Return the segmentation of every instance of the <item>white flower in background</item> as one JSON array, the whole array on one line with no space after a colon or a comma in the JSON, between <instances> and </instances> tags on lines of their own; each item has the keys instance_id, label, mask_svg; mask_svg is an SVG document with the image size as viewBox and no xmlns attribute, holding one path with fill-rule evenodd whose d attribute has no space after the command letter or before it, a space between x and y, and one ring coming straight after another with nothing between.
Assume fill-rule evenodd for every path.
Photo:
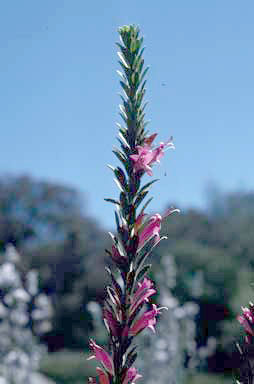
<instances>
[{"instance_id":1,"label":"white flower in background","mask_svg":"<svg viewBox=\"0 0 254 384\"><path fill-rule=\"evenodd\" d=\"M52 316L52 307L47 296L39 292L38 281L38 273L35 271L29 271L26 275L22 275L18 269L19 255L13 246L8 246L5 253L0 256L0 341L0 384L34 384L33 380L34 374L37 371L40 359L45 350L37 341L36 334L41 334L50 330L51 328L50 320Z\"/></svg>"},{"instance_id":2,"label":"white flower in background","mask_svg":"<svg viewBox=\"0 0 254 384\"><path fill-rule=\"evenodd\" d=\"M27 290L33 297L38 291L38 272L34 270L30 270L27 275Z\"/></svg>"},{"instance_id":3,"label":"white flower in background","mask_svg":"<svg viewBox=\"0 0 254 384\"><path fill-rule=\"evenodd\" d=\"M10 288L14 288L19 286L21 284L20 277L17 272L15 268L15 265L9 262L5 262L5 263L1 265L0 270L0 288L2 288L2 287L6 289L10 287Z\"/></svg>"}]
</instances>

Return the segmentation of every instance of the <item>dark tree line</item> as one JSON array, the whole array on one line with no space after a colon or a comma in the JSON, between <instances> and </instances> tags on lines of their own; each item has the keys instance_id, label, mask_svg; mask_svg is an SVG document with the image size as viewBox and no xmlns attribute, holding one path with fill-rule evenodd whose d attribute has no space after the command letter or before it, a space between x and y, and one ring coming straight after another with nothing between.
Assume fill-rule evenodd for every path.
<instances>
[{"instance_id":1,"label":"dark tree line","mask_svg":"<svg viewBox=\"0 0 254 384\"><path fill-rule=\"evenodd\" d=\"M19 177L1 177L0 182L0 249L4 250L5 244L12 243L21 252L24 268L35 268L39 270L41 288L51 297L54 307L53 329L45 338L50 350L56 350L62 348L83 348L87 345L88 333L91 322L86 309L87 302L92 298L102 296L104 283L104 246L106 239L106 233L101 230L96 222L90 218L85 216L81 197L77 191L72 188L52 183L38 181L26 176Z\"/></svg>"}]
</instances>

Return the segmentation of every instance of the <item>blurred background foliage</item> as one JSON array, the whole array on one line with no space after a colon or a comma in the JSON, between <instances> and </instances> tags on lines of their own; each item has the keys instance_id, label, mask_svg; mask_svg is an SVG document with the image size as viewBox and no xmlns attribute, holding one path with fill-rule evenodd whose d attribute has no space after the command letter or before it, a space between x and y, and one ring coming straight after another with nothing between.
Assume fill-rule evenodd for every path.
<instances>
[{"instance_id":1,"label":"blurred background foliage","mask_svg":"<svg viewBox=\"0 0 254 384\"><path fill-rule=\"evenodd\" d=\"M42 340L53 354L42 364L42 371L63 383L68 382L79 383L78 379L73 378L71 373L74 366L83 378L87 373L87 365L84 361L88 338L93 331L93 323L86 305L91 301L103 302L106 279L105 266L109 261L105 255L104 249L110 244L106 229L86 214L82 197L78 191L67 186L38 180L28 176L2 176L0 180L0 251L9 243L15 245L22 256L22 264L25 269L35 268L39 270L41 289L51 297L54 307L53 329ZM161 243L152 258L156 279L156 269L160 268L160 260L163 254L168 253L173 254L177 269L176 285L174 289L174 294L182 304L190 300L199 304L200 312L197 318L197 340L199 345L203 345L209 336L216 336L218 343L216 353L208 360L207 371L211 373L230 373L234 365L235 351L234 341L242 334L235 318L242 305L246 305L254 295L250 285L253 280L254 259L253 255L254 243L253 231L254 217L254 192L236 192L225 195L215 189L209 192L209 200L206 210L188 209L178 215L168 217L163 224L162 233L168 235L168 240ZM212 375L209 380L213 382Z\"/></svg>"}]
</instances>

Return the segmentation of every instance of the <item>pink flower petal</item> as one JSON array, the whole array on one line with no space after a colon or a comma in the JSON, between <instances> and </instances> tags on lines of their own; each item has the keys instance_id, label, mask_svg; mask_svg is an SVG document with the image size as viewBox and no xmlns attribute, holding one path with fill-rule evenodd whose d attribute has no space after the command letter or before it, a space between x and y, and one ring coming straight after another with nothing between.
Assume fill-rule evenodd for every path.
<instances>
[{"instance_id":1,"label":"pink flower petal","mask_svg":"<svg viewBox=\"0 0 254 384\"><path fill-rule=\"evenodd\" d=\"M160 162L160 160L164 154L164 150L167 148L175 148L172 142L172 138L165 143L161 142L157 148L152 149L151 145L157 134L154 134L145 139L145 146L138 146L134 149L136 149L137 153L130 155L130 157L133 163L133 167L135 172L142 171L147 172L148 176L152 176L152 171L151 167L153 163Z\"/></svg>"},{"instance_id":2,"label":"pink flower petal","mask_svg":"<svg viewBox=\"0 0 254 384\"><path fill-rule=\"evenodd\" d=\"M137 380L143 376L137 373L137 369L134 367L130 367L127 372L123 381L123 384L135 384L136 380Z\"/></svg>"},{"instance_id":3,"label":"pink flower petal","mask_svg":"<svg viewBox=\"0 0 254 384\"><path fill-rule=\"evenodd\" d=\"M99 376L99 383L102 384L110 384L110 381L108 376L106 372L102 369L98 367L96 367L96 370Z\"/></svg>"},{"instance_id":4,"label":"pink flower petal","mask_svg":"<svg viewBox=\"0 0 254 384\"><path fill-rule=\"evenodd\" d=\"M153 236L156 236L157 238L157 243L158 241L159 234L161 227L161 223L162 219L161 215L157 214L156 214L152 216L151 217L147 225L143 230L139 236L139 247L142 247L147 240Z\"/></svg>"},{"instance_id":5,"label":"pink flower petal","mask_svg":"<svg viewBox=\"0 0 254 384\"><path fill-rule=\"evenodd\" d=\"M130 335L134 336L141 332L144 329L148 327L154 331L154 326L156 323L156 316L160 313L160 309L162 308L157 308L157 307L154 303L152 306L153 309L144 313L134 324L130 329Z\"/></svg>"},{"instance_id":6,"label":"pink flower petal","mask_svg":"<svg viewBox=\"0 0 254 384\"><path fill-rule=\"evenodd\" d=\"M114 368L113 361L109 354L101 347L98 345L92 340L91 339L89 345L92 350L93 350L94 354L87 359L89 360L95 358L101 363L108 372L112 375L114 374Z\"/></svg>"},{"instance_id":7,"label":"pink flower petal","mask_svg":"<svg viewBox=\"0 0 254 384\"><path fill-rule=\"evenodd\" d=\"M239 321L241 325L243 325L245 331L249 334L253 336L254 336L254 333L247 319L243 316L237 316L237 320Z\"/></svg>"}]
</instances>

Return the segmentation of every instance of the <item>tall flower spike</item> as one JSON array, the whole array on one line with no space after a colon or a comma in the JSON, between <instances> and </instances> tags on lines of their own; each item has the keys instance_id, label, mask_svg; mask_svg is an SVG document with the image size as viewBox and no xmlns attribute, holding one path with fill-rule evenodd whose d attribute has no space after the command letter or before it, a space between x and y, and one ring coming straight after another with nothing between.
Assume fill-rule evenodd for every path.
<instances>
[{"instance_id":1,"label":"tall flower spike","mask_svg":"<svg viewBox=\"0 0 254 384\"><path fill-rule=\"evenodd\" d=\"M97 367L100 384L134 384L141 376L133 365L137 356L136 347L131 345L135 336L146 328L154 329L157 317L162 309L153 304L150 310L145 309L146 304L156 292L153 282L145 276L151 265L144 265L145 260L156 244L161 240L160 232L162 217L158 214L148 216L145 211L149 201L144 201L154 180L142 186L141 182L145 172L152 176L152 166L162 158L165 149L173 146L171 139L165 143L161 142L157 147L152 145L158 133L150 135L145 130L146 123L144 110L146 105L144 101L147 68L144 67L143 50L142 46L143 40L139 35L139 28L132 25L119 28L120 39L118 56L122 72L118 71L121 78L120 82L123 93L121 97L120 114L123 120L123 125L118 124L120 148L114 148L114 153L122 165L117 167L109 166L114 174L116 183L120 191L120 195L118 200L110 198L104 199L115 205L116 234L111 234L112 242L111 251L107 251L121 276L120 283L112 269L107 268L111 279L111 284L106 290L107 294L103 312L104 321L109 334L110 354L91 340L90 345L93 351L91 358L95 358L102 364L103 368ZM149 241L152 237L155 241Z\"/></svg>"}]
</instances>

